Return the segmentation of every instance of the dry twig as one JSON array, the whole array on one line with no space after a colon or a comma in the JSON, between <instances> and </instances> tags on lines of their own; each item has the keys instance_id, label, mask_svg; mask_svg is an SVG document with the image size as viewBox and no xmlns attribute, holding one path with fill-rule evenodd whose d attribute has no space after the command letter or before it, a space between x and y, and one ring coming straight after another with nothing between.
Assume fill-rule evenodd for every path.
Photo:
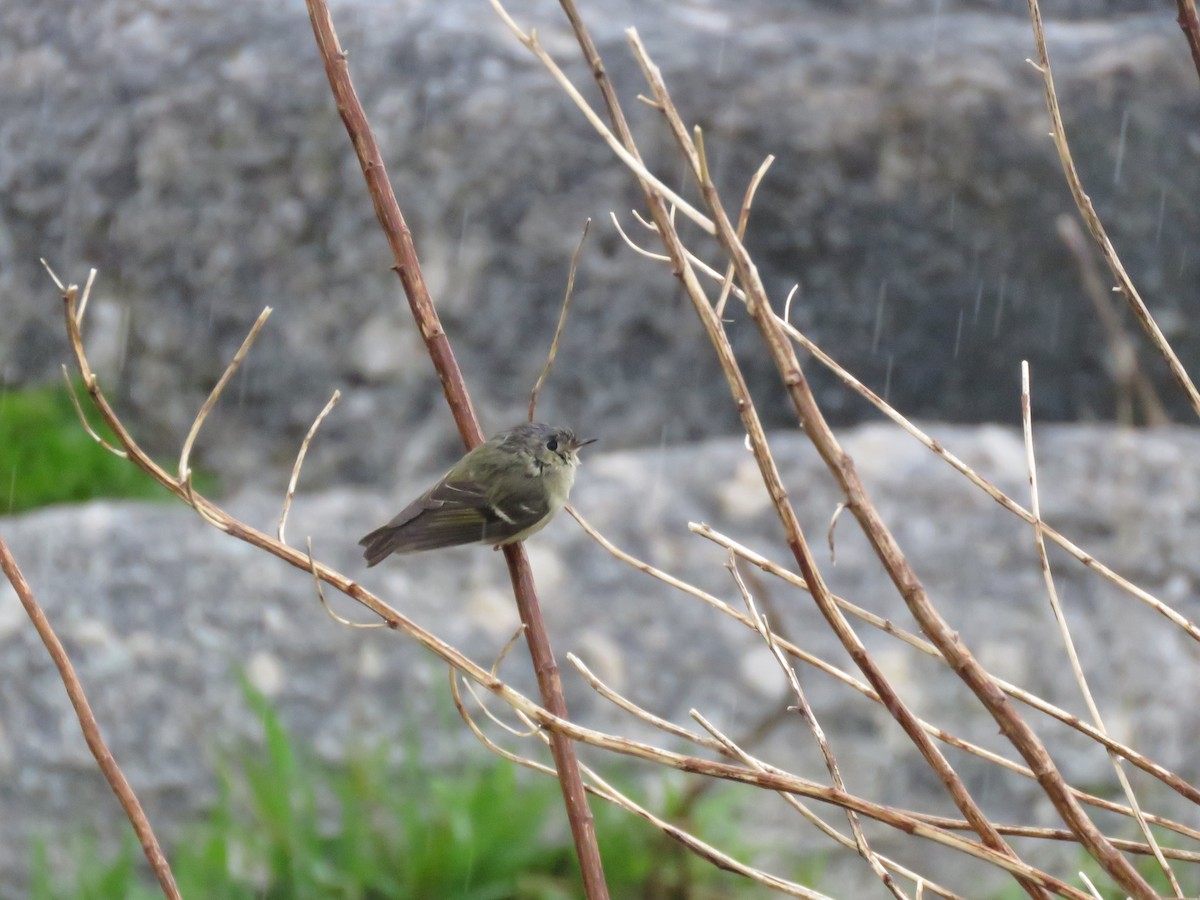
<instances>
[{"instance_id":1,"label":"dry twig","mask_svg":"<svg viewBox=\"0 0 1200 900\"><path fill-rule=\"evenodd\" d=\"M1151 896L1149 886L1084 814L1035 733L1019 718L990 677L935 610L870 501L851 464L824 423L790 345L769 308L757 272L728 221L712 183L706 179L702 156L678 116L656 70L631 30L630 41L653 90L654 102L663 112L685 158L689 160L722 246L736 264L738 280L747 294L747 308L759 329L807 431L846 493L849 504L913 614L1033 768L1040 783L1064 819L1089 851L1120 883L1140 898ZM875 686L890 695L888 704L947 786L955 800L988 843L1012 853L965 792L959 780L927 739L878 673L865 651L855 653L855 639L828 596L781 487L752 407L748 404L735 360L722 348L723 336L719 322L710 321L687 256L670 227L660 193L640 175L644 166L639 161L630 167L637 174L676 274L683 280L725 370L765 480L803 575L824 614ZM621 160L638 154L592 41L570 0L561 0L626 151ZM561 73L540 47L502 13L518 37L554 72ZM1022 882L1027 891L1036 896L1041 892L1035 884ZM576 92L567 91L581 105ZM595 125L590 109L584 112Z\"/></svg>"},{"instance_id":2,"label":"dry twig","mask_svg":"<svg viewBox=\"0 0 1200 900\"><path fill-rule=\"evenodd\" d=\"M539 375L531 392L528 414L528 421L533 422L538 395L551 370L557 354L559 342L566 323L572 297L577 269L582 250L589 231L591 219L589 218L585 223L581 236L571 259L567 284L559 318L555 330L545 364Z\"/></svg>"},{"instance_id":3,"label":"dry twig","mask_svg":"<svg viewBox=\"0 0 1200 900\"><path fill-rule=\"evenodd\" d=\"M179 900L180 894L169 865L140 803L104 740L81 683L67 654L35 597L5 542L0 537L0 566L44 644L62 680L88 746L99 768L119 801L137 836L146 857L165 896L171 900Z\"/></svg>"},{"instance_id":4,"label":"dry twig","mask_svg":"<svg viewBox=\"0 0 1200 900\"><path fill-rule=\"evenodd\" d=\"M666 198L675 204L676 198L657 189L657 179L642 176L646 171L597 50L572 1L560 0L601 93L623 150L617 154L637 176L659 234L672 261L672 270L683 284L715 350L770 495L782 520L788 540L808 580L819 584L819 578L767 444L766 437L738 363L721 324L701 286L666 207ZM989 845L1013 855L979 809L952 768L917 723L834 604L818 589L818 603L842 643L885 701L886 708L896 717L961 809ZM496 0L490 0L514 35L548 68L611 147L613 134L597 118L555 63L532 36L521 31ZM739 263L738 276L744 286L757 282L757 273ZM699 169L698 157L688 138L680 142L695 171ZM1043 896L1043 891L1031 882L1019 879L1033 897ZM656 100L665 107L665 89L654 83ZM711 201L711 185L706 185L706 201ZM721 224L725 232L733 231L727 220ZM791 385L793 373L789 372L784 380ZM671 122L679 126L677 114Z\"/></svg>"},{"instance_id":5,"label":"dry twig","mask_svg":"<svg viewBox=\"0 0 1200 900\"><path fill-rule=\"evenodd\" d=\"M381 155L349 75L347 57L340 44L325 0L307 0L309 17L336 103L360 162L381 225L393 252L396 267L412 312L435 367L465 446L470 449L482 442L483 437L463 379L424 280L410 232L397 203ZM558 671L539 604L535 584L524 547L519 543L504 546L504 553L539 686L546 705L554 714L565 719L567 711ZM588 900L604 900L608 895L592 817L587 802L573 746L562 734L554 733L551 745Z\"/></svg>"},{"instance_id":6,"label":"dry twig","mask_svg":"<svg viewBox=\"0 0 1200 900\"><path fill-rule=\"evenodd\" d=\"M1023 360L1021 369L1022 377L1021 410L1031 497L1031 510L1035 520L1034 529L1035 543L1050 605L1060 632L1072 671L1096 728L1103 734L1107 734L1100 712L1086 679L1058 595L1049 561L1041 526L1040 501L1033 440L1029 364ZM1119 757L1109 749L1109 755L1122 788L1139 826L1161 869L1171 885L1177 898L1182 896L1182 890L1171 867L1168 863L1147 823Z\"/></svg>"},{"instance_id":7,"label":"dry twig","mask_svg":"<svg viewBox=\"0 0 1200 900\"><path fill-rule=\"evenodd\" d=\"M810 353L848 387L860 395L884 415L1008 511L1032 526L1033 518L1030 512L973 469L943 445L941 441L924 432L842 366L819 346L788 321L786 316L775 318L790 338ZM1048 524L1043 522L1044 535L1088 568L1172 622L1194 640L1200 642L1200 626L1152 594L1121 575ZM719 283L723 280L721 274L685 249L689 260L698 270ZM652 259L670 261L669 257L648 252L636 244L617 226L622 238L637 252ZM731 293L745 303L745 293L735 285ZM657 234L657 227L650 223L649 228Z\"/></svg>"},{"instance_id":8,"label":"dry twig","mask_svg":"<svg viewBox=\"0 0 1200 900\"><path fill-rule=\"evenodd\" d=\"M1134 286L1123 266L1082 184L1074 164L1061 115L1047 49L1038 0L1027 0L1038 56L1038 62L1029 61L1042 76L1045 98L1051 121L1053 138L1068 186L1088 230L1098 245L1117 283L1118 290L1125 296L1130 308L1150 338L1152 343L1166 361L1173 375L1196 412L1200 416L1200 393ZM1191 33L1184 25L1190 39Z\"/></svg>"},{"instance_id":9,"label":"dry twig","mask_svg":"<svg viewBox=\"0 0 1200 900\"><path fill-rule=\"evenodd\" d=\"M231 361L225 369L195 418L183 444L178 467L178 481L190 494L192 473L189 464L191 452L205 420L218 401L224 389L242 363L272 311L272 307L267 306L262 311ZM79 317L78 328L82 326L82 303Z\"/></svg>"},{"instance_id":10,"label":"dry twig","mask_svg":"<svg viewBox=\"0 0 1200 900\"><path fill-rule=\"evenodd\" d=\"M603 779L593 770L585 765L581 769L591 783L585 785L587 791L644 819L664 834L719 868L744 876L782 893L810 900L833 900L810 888L743 864L683 829L656 816ZM529 769L554 777L554 770L542 764L501 747L485 734L466 708L458 688L458 679L451 669L451 692L457 710L471 731L484 746L501 757ZM510 733L516 733L512 728L499 722L479 703L486 714ZM530 734L535 733L545 741L548 737L535 728ZM464 680L464 684L470 689L470 683Z\"/></svg>"},{"instance_id":11,"label":"dry twig","mask_svg":"<svg viewBox=\"0 0 1200 900\"><path fill-rule=\"evenodd\" d=\"M281 543L286 543L285 530L286 523L297 485L300 472L309 446L317 430L325 418L329 414L340 398L340 390L335 390L330 399L314 421L302 442L295 461L286 491L283 505L277 529L277 535Z\"/></svg>"},{"instance_id":12,"label":"dry twig","mask_svg":"<svg viewBox=\"0 0 1200 900\"><path fill-rule=\"evenodd\" d=\"M1116 390L1117 423L1129 427L1134 425L1135 401L1141 401L1146 425L1164 426L1171 421L1149 376L1139 365L1137 344L1122 322L1118 306L1090 254L1088 245L1081 229L1073 217L1061 214L1055 222L1058 234L1074 258L1081 282L1101 324L1108 348L1110 373Z\"/></svg>"},{"instance_id":13,"label":"dry twig","mask_svg":"<svg viewBox=\"0 0 1200 900\"><path fill-rule=\"evenodd\" d=\"M1193 61L1198 74L1200 74L1200 17L1197 13L1195 0L1176 0L1178 11L1177 22L1183 31L1188 43Z\"/></svg>"},{"instance_id":14,"label":"dry twig","mask_svg":"<svg viewBox=\"0 0 1200 900\"><path fill-rule=\"evenodd\" d=\"M112 445L95 431L88 420L76 395L75 387L72 383L65 363L62 370L70 399L77 413L82 426L91 438L107 451L121 458L127 458L124 451ZM91 270L93 275L95 270Z\"/></svg>"},{"instance_id":15,"label":"dry twig","mask_svg":"<svg viewBox=\"0 0 1200 900\"><path fill-rule=\"evenodd\" d=\"M731 552L726 566L737 586L755 630L764 640L770 652L784 674L796 698L796 705L788 709L800 713L816 740L834 787L842 791L846 790L835 755L809 703L795 671L785 658L765 617L758 611L753 598L738 569L736 556ZM856 849L890 893L899 900L908 900L907 896L891 877L869 845L858 818L852 811L847 811L846 815L853 835Z\"/></svg>"},{"instance_id":16,"label":"dry twig","mask_svg":"<svg viewBox=\"0 0 1200 900\"><path fill-rule=\"evenodd\" d=\"M750 209L759 186L775 159L773 155L768 155L750 181L741 205L737 227L737 232L739 239L744 239L745 232L749 218ZM722 317L733 283L735 271L732 262L727 264L721 290L715 304L715 310L718 318Z\"/></svg>"}]
</instances>

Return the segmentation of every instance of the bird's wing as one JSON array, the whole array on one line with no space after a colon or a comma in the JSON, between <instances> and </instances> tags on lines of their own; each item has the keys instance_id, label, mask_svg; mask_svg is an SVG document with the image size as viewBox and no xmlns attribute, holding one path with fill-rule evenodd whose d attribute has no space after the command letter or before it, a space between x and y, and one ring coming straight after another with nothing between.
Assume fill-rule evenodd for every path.
<instances>
[{"instance_id":1,"label":"bird's wing","mask_svg":"<svg viewBox=\"0 0 1200 900\"><path fill-rule=\"evenodd\" d=\"M370 567L391 553L405 553L478 542L500 544L512 539L548 515L549 507L536 491L511 493L499 498L490 497L479 483L471 481L451 481L446 478L411 503L387 524L365 536L359 543L365 547L364 555Z\"/></svg>"}]
</instances>

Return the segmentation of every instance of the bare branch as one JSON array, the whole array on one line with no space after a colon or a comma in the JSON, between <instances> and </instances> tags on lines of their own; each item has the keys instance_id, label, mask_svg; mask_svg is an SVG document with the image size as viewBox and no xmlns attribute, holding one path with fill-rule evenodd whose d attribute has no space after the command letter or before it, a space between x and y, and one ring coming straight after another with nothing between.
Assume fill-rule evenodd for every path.
<instances>
[{"instance_id":1,"label":"bare branch","mask_svg":"<svg viewBox=\"0 0 1200 900\"><path fill-rule=\"evenodd\" d=\"M736 556L731 552L726 567L730 572L741 595L755 629L764 640L769 650L784 674L797 700L797 706L788 708L799 712L811 731L821 752L834 787L842 791L846 790L835 755L808 701L795 671L785 658L765 617L759 613L749 590L738 569ZM907 896L891 877L869 845L856 815L851 811L847 811L846 815L853 834L857 852L865 859L872 870L888 890L899 900L908 900Z\"/></svg>"},{"instance_id":2,"label":"bare branch","mask_svg":"<svg viewBox=\"0 0 1200 900\"><path fill-rule=\"evenodd\" d=\"M522 731L515 728L502 721L497 715L493 714L478 694L473 683L469 681L463 682L485 715L497 725L515 737L522 738L527 738L539 733L542 729L518 710L517 715L526 725L526 730Z\"/></svg>"},{"instance_id":3,"label":"bare branch","mask_svg":"<svg viewBox=\"0 0 1200 900\"><path fill-rule=\"evenodd\" d=\"M1089 890L1090 896L1096 900L1104 900L1103 896L1097 889L1094 884L1086 873L1080 870L1079 876Z\"/></svg>"},{"instance_id":4,"label":"bare branch","mask_svg":"<svg viewBox=\"0 0 1200 900\"><path fill-rule=\"evenodd\" d=\"M78 321L81 327L85 315L85 311L90 298L91 289L94 283L97 272L96 268L91 268L82 293L77 314Z\"/></svg>"},{"instance_id":5,"label":"bare branch","mask_svg":"<svg viewBox=\"0 0 1200 900\"><path fill-rule=\"evenodd\" d=\"M58 671L77 717L88 747L126 814L165 896L170 900L179 900L180 894L169 865L138 799L104 740L81 683L67 654L35 597L5 542L0 537L0 567L11 584Z\"/></svg>"},{"instance_id":6,"label":"bare branch","mask_svg":"<svg viewBox=\"0 0 1200 900\"><path fill-rule=\"evenodd\" d=\"M306 541L310 571L312 575L318 599L326 613L338 623L344 626L354 628L365 628L388 627L389 623L385 621L381 622L356 623L336 613L329 604L325 596L320 575L317 569L317 564L312 551L312 540L310 536ZM281 538L280 543L284 543Z\"/></svg>"},{"instance_id":7,"label":"bare branch","mask_svg":"<svg viewBox=\"0 0 1200 900\"><path fill-rule=\"evenodd\" d=\"M790 290L785 300L784 313L781 320L786 324L790 323L790 314L792 302L800 287L799 283L795 283Z\"/></svg>"},{"instance_id":8,"label":"bare branch","mask_svg":"<svg viewBox=\"0 0 1200 900\"><path fill-rule=\"evenodd\" d=\"M652 174L639 157L629 151L612 131L604 123L578 91L552 57L541 47L536 31L525 32L518 26L498 0L489 0L497 14L521 44L537 57L550 72L564 91L617 156L641 178L650 184L708 234L714 234L713 222Z\"/></svg>"},{"instance_id":9,"label":"bare branch","mask_svg":"<svg viewBox=\"0 0 1200 900\"><path fill-rule=\"evenodd\" d=\"M188 464L194 443L206 418L217 402L226 385L240 366L273 309L268 306L263 309L233 358L221 376L195 418L183 445L178 466L178 480L181 485L186 487L190 494L191 472Z\"/></svg>"},{"instance_id":10,"label":"bare branch","mask_svg":"<svg viewBox=\"0 0 1200 900\"><path fill-rule=\"evenodd\" d=\"M1081 215L1089 231L1099 247L1117 283L1119 289L1153 344L1166 361L1177 382L1188 398L1195 412L1200 416L1200 393L1136 289L1124 268L1090 199L1084 190L1073 161L1060 111L1046 44L1038 0L1027 0L1039 61L1034 66L1042 76L1045 98L1051 121L1052 135L1068 185ZM1191 34L1185 25L1185 33Z\"/></svg>"},{"instance_id":11,"label":"bare branch","mask_svg":"<svg viewBox=\"0 0 1200 900\"><path fill-rule=\"evenodd\" d=\"M493 664L491 671L493 675L498 677L498 672L501 665L517 642L523 635L527 627L523 624L517 628L501 650Z\"/></svg>"},{"instance_id":12,"label":"bare branch","mask_svg":"<svg viewBox=\"0 0 1200 900\"><path fill-rule=\"evenodd\" d=\"M1174 773L1128 746L1114 740L1107 734L1066 711L1027 691L1000 678L993 678L998 687L1010 696L1074 729L1152 775L1194 803L1200 803L1200 790ZM741 558L804 591L808 590L806 582L799 576L704 524L689 523L689 528L695 533L735 553ZM944 659L937 647L928 641L837 595L832 596L837 605L851 615L928 655ZM806 655L794 652L790 644L780 640L780 644L790 654L807 662ZM993 760L1017 772L1031 772L1008 761ZM1096 806L1085 794L1075 792L1078 799ZM956 743L955 745L976 753L975 749ZM1121 807L1127 816L1133 813L1127 808Z\"/></svg>"},{"instance_id":13,"label":"bare branch","mask_svg":"<svg viewBox=\"0 0 1200 900\"><path fill-rule=\"evenodd\" d=\"M836 565L836 553L835 536L836 526L841 515L846 510L847 506L846 501L839 501L834 510L831 516L827 534L827 541L830 553L830 559L831 565Z\"/></svg>"},{"instance_id":14,"label":"bare branch","mask_svg":"<svg viewBox=\"0 0 1200 900\"><path fill-rule=\"evenodd\" d=\"M1177 21L1184 33L1187 40L1194 64L1198 74L1200 74L1200 17L1197 12L1195 0L1176 0L1178 11Z\"/></svg>"},{"instance_id":15,"label":"bare branch","mask_svg":"<svg viewBox=\"0 0 1200 900\"><path fill-rule=\"evenodd\" d=\"M575 278L579 260L589 229L591 220L589 217L585 223L580 239L571 259L566 290L560 314L553 337L546 362L532 389L528 411L528 421L533 422L538 394L550 372L556 357L560 339L564 329L573 293Z\"/></svg>"},{"instance_id":16,"label":"bare branch","mask_svg":"<svg viewBox=\"0 0 1200 900\"><path fill-rule=\"evenodd\" d=\"M641 720L668 733L716 752L724 752L721 744L658 716L639 706L607 685L597 676L573 653L568 653L567 658L596 692L619 708Z\"/></svg>"},{"instance_id":17,"label":"bare branch","mask_svg":"<svg viewBox=\"0 0 1200 900\"><path fill-rule=\"evenodd\" d=\"M1022 383L1021 404L1024 440L1031 495L1031 509L1034 519L1034 531L1035 543L1050 605L1059 629L1072 671L1096 728L1103 734L1107 734L1100 712L1087 682L1059 599L1047 553L1041 525L1040 502L1033 438L1029 364L1023 360L1021 368ZM1109 756L1123 790L1140 828L1161 869L1171 885L1176 897L1182 897L1182 890L1171 867L1165 858L1143 815L1120 758L1109 749Z\"/></svg>"},{"instance_id":18,"label":"bare branch","mask_svg":"<svg viewBox=\"0 0 1200 900\"><path fill-rule=\"evenodd\" d=\"M62 370L69 397L77 413L82 426L92 439L109 452L121 458L127 458L126 453L119 448L115 447L108 442L95 431L88 420L79 402L74 386L71 381L67 367L63 363Z\"/></svg>"},{"instance_id":19,"label":"bare branch","mask_svg":"<svg viewBox=\"0 0 1200 900\"><path fill-rule=\"evenodd\" d=\"M340 390L335 390L330 399L314 421L302 442L295 461L289 481L277 529L277 535L281 543L286 543L285 530L286 523L297 485L299 474L310 443L320 425L336 404L340 398Z\"/></svg>"},{"instance_id":20,"label":"bare branch","mask_svg":"<svg viewBox=\"0 0 1200 900\"><path fill-rule=\"evenodd\" d=\"M413 241L390 184L385 164L349 75L347 56L340 44L325 0L306 0L310 21L336 103L358 158L382 228L389 243L409 305L443 387L443 391L465 446L470 450L484 439L462 375L425 283ZM521 621L527 626L526 636L536 678L546 707L558 717L566 718L567 709L556 663L539 604L528 556L520 542L503 547ZM609 897L595 835L594 822L585 794L574 749L567 737L555 732L551 744L584 885L588 900L605 900Z\"/></svg>"},{"instance_id":21,"label":"bare branch","mask_svg":"<svg viewBox=\"0 0 1200 900\"><path fill-rule=\"evenodd\" d=\"M805 431L845 493L849 505L899 592L924 630L934 638L952 666L1003 725L1019 733L1020 743L1037 757L1035 771L1047 770L1051 790L1062 781L1035 735L1020 721L960 639L939 615L871 501L850 460L838 444L817 405L791 345L777 323L756 268L733 229L713 185L702 179L696 151L655 64L651 61L634 28L626 31L627 38L665 117L681 154L688 160L717 229L717 239L736 266L738 281L745 292L747 310L760 332ZM893 688L831 598L779 476L758 417L749 415L736 385L735 392L764 482L786 535L787 541L822 615L946 789L957 806L988 846L1016 859L1015 853L993 827L950 765ZM1063 788L1053 795L1098 849L1106 846L1102 837ZM725 335L709 328L709 335L724 366L737 366L731 352L720 347ZM1043 897L1044 891L1032 881L1017 878L1030 897ZM681 251L671 249L680 243L676 234L668 246L678 268L685 257ZM656 216L663 238L668 227ZM693 302L703 321L705 313ZM1139 879L1130 869L1129 881Z\"/></svg>"},{"instance_id":22,"label":"bare branch","mask_svg":"<svg viewBox=\"0 0 1200 900\"><path fill-rule=\"evenodd\" d=\"M633 251L641 255L656 261L670 263L670 257L664 254L657 254L643 248L634 242L624 230L615 214L610 211L610 216L617 231L620 236ZM636 210L632 213L642 221Z\"/></svg>"},{"instance_id":23,"label":"bare branch","mask_svg":"<svg viewBox=\"0 0 1200 900\"><path fill-rule=\"evenodd\" d=\"M60 294L65 294L67 288L59 278L45 258L39 258L39 261L59 290Z\"/></svg>"},{"instance_id":24,"label":"bare branch","mask_svg":"<svg viewBox=\"0 0 1200 900\"><path fill-rule=\"evenodd\" d=\"M741 205L737 226L737 233L740 239L744 237L749 217L750 209L759 186L775 159L774 155L768 155L753 176L750 181ZM735 270L731 261L726 268L721 291L716 302L716 315L721 318L733 284ZM790 309L791 294L789 294L787 308Z\"/></svg>"}]
</instances>

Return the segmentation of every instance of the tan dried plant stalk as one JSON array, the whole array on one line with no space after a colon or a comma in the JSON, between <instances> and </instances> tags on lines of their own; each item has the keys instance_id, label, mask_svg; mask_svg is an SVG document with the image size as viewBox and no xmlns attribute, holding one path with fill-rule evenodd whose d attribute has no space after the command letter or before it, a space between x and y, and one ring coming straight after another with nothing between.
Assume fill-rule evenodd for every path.
<instances>
[{"instance_id":1,"label":"tan dried plant stalk","mask_svg":"<svg viewBox=\"0 0 1200 900\"><path fill-rule=\"evenodd\" d=\"M1073 836L1132 897L1154 897L1155 893L1114 842L1092 822L1080 805L1080 792L1066 783L1041 739L1008 702L1003 685L983 668L935 608L874 507L848 456L842 451L815 402L792 346L786 313L782 320L773 313L754 265L741 242L749 201L744 200L735 230L709 175L701 133L687 131L657 70L634 30L628 31L630 44L652 90L648 103L662 112L703 198L707 216L699 220L693 207L684 212L717 239L727 256L724 278L716 275L720 266L704 266L722 285L719 305L733 292L745 304L793 402L799 421L846 495L845 506L851 510L934 650L969 686L1023 758ZM740 372L711 303L696 280L697 256L686 249L673 222L677 196L663 192L635 146L600 56L572 1L561 0L589 68L600 89L612 125L606 127L532 33L523 31L497 1L491 1L516 38L543 62L576 105L637 178L650 212L650 226L664 246L665 254L648 254L668 264L688 293L722 364L768 492L777 510L806 588L878 695L937 772L974 829L991 846L1007 854L1013 853L968 795L961 782L928 741L915 718L909 714L854 635L825 586L781 484ZM1132 305L1189 397L1196 401L1197 392L1125 276L1092 210L1081 203L1081 208ZM1192 635L1198 637L1194 624L1140 591L1140 595ZM1005 504L1034 522L1038 535L1059 538L1039 518L1009 501ZM1060 154L1069 162L1055 104L1051 106ZM1148 830L1149 848L1173 883L1175 879ZM1145 821L1130 788L1128 811L1144 825ZM1021 880L1028 894L1039 897L1042 886ZM1036 3L1030 5L1044 61ZM1042 65L1048 96L1053 96L1048 65ZM1088 565L1098 565L1079 550L1076 555ZM1107 738L1099 726L1096 739Z\"/></svg>"},{"instance_id":2,"label":"tan dried plant stalk","mask_svg":"<svg viewBox=\"0 0 1200 900\"><path fill-rule=\"evenodd\" d=\"M89 749L96 761L97 766L115 794L133 829L164 895L169 900L180 900L181 896L168 861L139 800L104 739L81 682L67 653L4 540L0 537L0 570L5 574L59 673ZM98 443L104 443L98 435L93 435Z\"/></svg>"},{"instance_id":3,"label":"tan dried plant stalk","mask_svg":"<svg viewBox=\"0 0 1200 900\"><path fill-rule=\"evenodd\" d=\"M618 155L635 173L676 275L680 279L714 347L768 491L780 517L789 545L806 580L814 587L813 598L846 649L944 785L958 807L989 848L1016 857L973 800L962 781L908 709L831 598L822 581L783 486L758 415L738 363L720 322L695 273L665 202L666 195L657 189L641 158L592 39L571 1L561 0L589 66L603 94L617 139L599 120L561 70L538 43L536 35L524 33L496 0L491 2L515 36L542 61L611 145L617 142L624 149ZM1044 896L1041 887L1019 876L1018 880L1032 897ZM684 150L695 171L701 171L698 152L690 145ZM725 238L714 221L706 218L697 223ZM667 113L670 98L656 94L655 102ZM800 369L785 374L785 383L794 384ZM743 268L735 254L735 269ZM727 220L718 223L732 231Z\"/></svg>"}]
</instances>

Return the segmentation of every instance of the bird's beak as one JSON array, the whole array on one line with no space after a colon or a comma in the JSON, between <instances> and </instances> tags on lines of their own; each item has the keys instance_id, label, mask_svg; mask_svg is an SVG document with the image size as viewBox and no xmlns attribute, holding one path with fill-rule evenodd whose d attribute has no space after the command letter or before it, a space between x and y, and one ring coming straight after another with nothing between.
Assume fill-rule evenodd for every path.
<instances>
[{"instance_id":1,"label":"bird's beak","mask_svg":"<svg viewBox=\"0 0 1200 900\"><path fill-rule=\"evenodd\" d=\"M597 438L588 438L586 439L575 439L572 446L572 450L577 450L598 440Z\"/></svg>"}]
</instances>

